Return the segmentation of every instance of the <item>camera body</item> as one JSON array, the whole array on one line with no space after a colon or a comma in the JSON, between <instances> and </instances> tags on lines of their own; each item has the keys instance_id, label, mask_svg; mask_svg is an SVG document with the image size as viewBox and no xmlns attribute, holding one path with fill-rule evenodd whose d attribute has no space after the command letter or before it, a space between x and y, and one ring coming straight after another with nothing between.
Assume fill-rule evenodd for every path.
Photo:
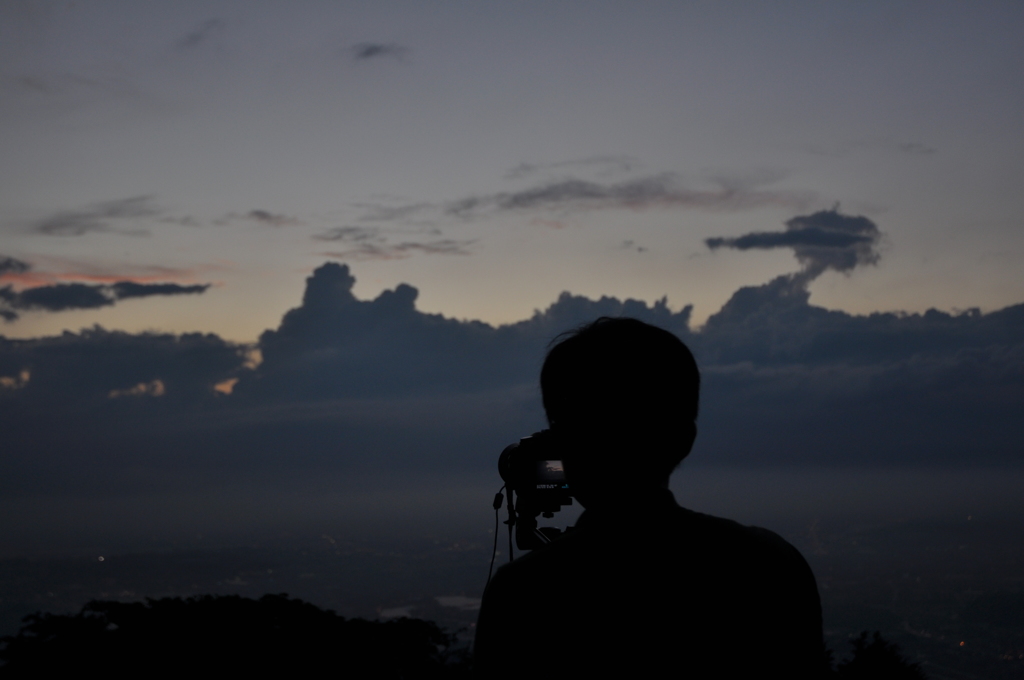
<instances>
[{"instance_id":1,"label":"camera body","mask_svg":"<svg viewBox=\"0 0 1024 680\"><path fill-rule=\"evenodd\" d=\"M557 528L537 528L537 517L542 514L549 518L563 506L572 504L572 493L566 478L556 437L549 429L534 434L506 447L500 455L498 464L499 472L509 495L510 517L509 522L516 525L516 541L519 549L534 549L552 540L562 533Z\"/></svg>"}]
</instances>

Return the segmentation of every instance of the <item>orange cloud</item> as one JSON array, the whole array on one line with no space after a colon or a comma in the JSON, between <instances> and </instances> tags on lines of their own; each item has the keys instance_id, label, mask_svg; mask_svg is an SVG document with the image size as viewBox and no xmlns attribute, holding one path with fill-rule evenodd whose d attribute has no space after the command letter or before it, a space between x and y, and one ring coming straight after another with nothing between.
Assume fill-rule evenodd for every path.
<instances>
[{"instance_id":1,"label":"orange cloud","mask_svg":"<svg viewBox=\"0 0 1024 680\"><path fill-rule=\"evenodd\" d=\"M157 379L147 383L139 383L132 387L119 390L116 389L109 392L108 398L115 398L125 396L133 396L137 397L146 396L151 396L156 397L163 396L166 392L164 384L161 380Z\"/></svg>"}]
</instances>

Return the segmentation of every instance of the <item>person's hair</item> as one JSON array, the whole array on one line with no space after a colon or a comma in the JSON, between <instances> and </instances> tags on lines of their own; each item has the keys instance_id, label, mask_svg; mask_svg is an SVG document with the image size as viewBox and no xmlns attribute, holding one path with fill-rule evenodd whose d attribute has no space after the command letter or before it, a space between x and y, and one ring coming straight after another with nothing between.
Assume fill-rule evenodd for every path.
<instances>
[{"instance_id":1,"label":"person's hair","mask_svg":"<svg viewBox=\"0 0 1024 680\"><path fill-rule=\"evenodd\" d=\"M698 408L700 377L694 357L684 343L670 332L635 319L603 317L556 339L544 362L541 374L543 404L550 424L555 428L560 423L591 423L603 419L612 419L607 424L620 430L638 426L671 427L673 423L696 421Z\"/></svg>"}]
</instances>

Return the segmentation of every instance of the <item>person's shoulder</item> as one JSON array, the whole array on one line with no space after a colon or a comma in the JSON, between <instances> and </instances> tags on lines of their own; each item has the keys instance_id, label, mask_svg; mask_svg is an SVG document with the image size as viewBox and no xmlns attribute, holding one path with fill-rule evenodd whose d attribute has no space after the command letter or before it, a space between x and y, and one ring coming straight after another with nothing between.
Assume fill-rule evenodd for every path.
<instances>
[{"instance_id":1,"label":"person's shoulder","mask_svg":"<svg viewBox=\"0 0 1024 680\"><path fill-rule=\"evenodd\" d=\"M571 528L560 537L550 543L525 553L508 563L498 568L493 580L501 582L513 577L517 579L526 578L533 574L544 577L549 576L553 568L575 561L580 554L587 551L591 532L581 528L577 529Z\"/></svg>"},{"instance_id":2,"label":"person's shoulder","mask_svg":"<svg viewBox=\"0 0 1024 680\"><path fill-rule=\"evenodd\" d=\"M679 507L675 519L691 536L696 535L705 536L709 541L725 543L735 548L760 554L761 556L773 555L780 559L804 561L803 557L795 547L775 532L762 527L742 524L734 520L706 514Z\"/></svg>"}]
</instances>

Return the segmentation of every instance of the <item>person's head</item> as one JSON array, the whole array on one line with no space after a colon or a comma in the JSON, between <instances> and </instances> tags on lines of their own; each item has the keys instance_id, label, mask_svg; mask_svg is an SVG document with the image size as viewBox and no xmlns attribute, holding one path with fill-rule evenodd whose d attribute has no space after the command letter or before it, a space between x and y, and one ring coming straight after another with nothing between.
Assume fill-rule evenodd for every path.
<instances>
[{"instance_id":1,"label":"person's head","mask_svg":"<svg viewBox=\"0 0 1024 680\"><path fill-rule=\"evenodd\" d=\"M543 403L551 429L562 441L567 476L577 498L585 505L637 489L665 486L672 471L690 451L696 432L700 376L694 358L683 342L670 332L632 318L601 318L563 337L549 351L540 374Z\"/></svg>"}]
</instances>

